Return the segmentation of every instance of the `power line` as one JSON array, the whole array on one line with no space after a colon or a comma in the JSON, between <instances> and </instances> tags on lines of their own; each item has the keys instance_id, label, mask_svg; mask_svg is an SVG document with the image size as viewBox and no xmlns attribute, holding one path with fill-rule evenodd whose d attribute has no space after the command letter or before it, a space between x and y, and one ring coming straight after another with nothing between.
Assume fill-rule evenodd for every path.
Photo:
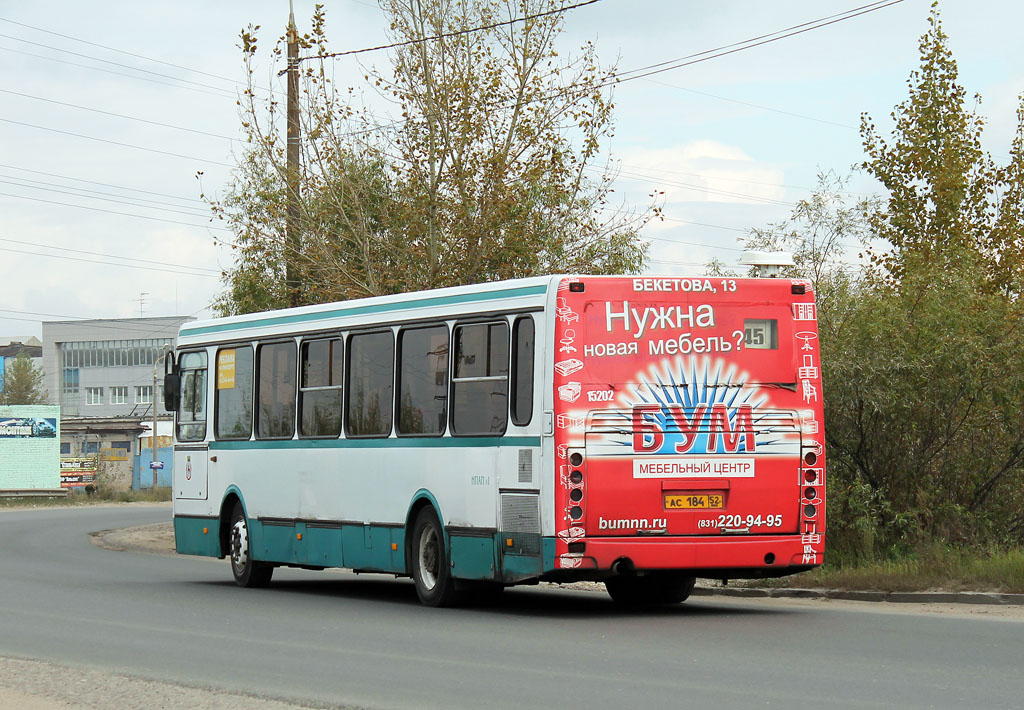
<instances>
[{"instance_id":1,"label":"power line","mask_svg":"<svg viewBox=\"0 0 1024 710\"><path fill-rule=\"evenodd\" d=\"M113 188L121 190L136 192L170 198L176 200L198 202L205 204L201 199L181 197L173 195L140 189L68 176L31 169L13 165L0 163L0 167L67 180Z\"/></svg>"},{"instance_id":2,"label":"power line","mask_svg":"<svg viewBox=\"0 0 1024 710\"><path fill-rule=\"evenodd\" d=\"M721 96L649 78L645 81L663 86L680 90L719 100L788 116L853 130L858 130L859 127L819 118L749 102Z\"/></svg>"},{"instance_id":3,"label":"power line","mask_svg":"<svg viewBox=\"0 0 1024 710\"><path fill-rule=\"evenodd\" d=\"M0 184L6 184L38 190L44 190L49 193L54 193L120 204L148 209L161 211L188 216L201 218L210 216L207 214L190 211L183 211L183 209L173 209L166 207L161 207L142 205L137 202L133 202L105 197L101 197L90 195L85 195L75 192L71 192L50 187L41 187L0 179Z\"/></svg>"},{"instance_id":4,"label":"power line","mask_svg":"<svg viewBox=\"0 0 1024 710\"><path fill-rule=\"evenodd\" d=\"M451 32L384 45L354 50L300 57L299 60L332 58L396 48L464 35L476 32L489 30L551 15L560 14L568 11L600 2L602 0L587 0L582 2L552 10L516 18L504 21Z\"/></svg>"},{"instance_id":5,"label":"power line","mask_svg":"<svg viewBox=\"0 0 1024 710\"><path fill-rule=\"evenodd\" d=\"M151 152L168 156L197 161L214 165L232 168L237 166L234 165L176 153L149 148L91 136L27 123L5 118L0 118L0 121L22 126L100 142Z\"/></svg>"},{"instance_id":6,"label":"power line","mask_svg":"<svg viewBox=\"0 0 1024 710\"><path fill-rule=\"evenodd\" d=\"M110 214L133 217L161 222L201 228L209 230L230 231L228 228L209 225L204 225L136 214L104 209L100 208L49 200L21 195L0 192L0 196L10 197L63 206Z\"/></svg>"},{"instance_id":7,"label":"power line","mask_svg":"<svg viewBox=\"0 0 1024 710\"><path fill-rule=\"evenodd\" d=\"M204 267L196 267L189 265L172 263L164 261L158 261L119 256L103 253L74 249L63 246L57 246L46 244L4 238L0 237L0 242L12 243L27 246L51 249L59 249L63 251L107 258L119 259L127 261L186 269L190 269L207 272L220 276L222 272L217 269L212 269Z\"/></svg>"},{"instance_id":8,"label":"power line","mask_svg":"<svg viewBox=\"0 0 1024 710\"><path fill-rule=\"evenodd\" d=\"M230 98L236 99L235 95L230 97L222 91L215 92L193 87L181 85L140 76L133 75L102 68L55 58L0 46L0 51L5 51L19 55L67 65L134 79L160 85L216 96L222 99Z\"/></svg>"},{"instance_id":9,"label":"power line","mask_svg":"<svg viewBox=\"0 0 1024 710\"><path fill-rule=\"evenodd\" d=\"M40 101L87 111L162 127L233 141L237 141L239 139L205 131L151 120L88 107L31 95L0 88L0 92Z\"/></svg>"},{"instance_id":10,"label":"power line","mask_svg":"<svg viewBox=\"0 0 1024 710\"><path fill-rule=\"evenodd\" d=\"M0 178L6 178L17 181L10 184L37 189L46 189L61 193L93 199L103 199L101 198L93 198L92 195L78 193L92 193L98 195L105 195L109 197L132 197L124 195L66 185L52 183L15 176L0 174ZM148 206L139 203L149 203L189 210L197 210L201 208L181 205L138 197L134 197L135 202L127 202L121 203L142 207ZM200 213L186 212L177 213L203 217L209 216L209 212ZM64 188L78 192L63 192L55 188ZM29 185L23 183L35 183L35 185ZM35 187L42 184L43 188Z\"/></svg>"},{"instance_id":11,"label":"power line","mask_svg":"<svg viewBox=\"0 0 1024 710\"><path fill-rule=\"evenodd\" d=\"M159 333L170 333L176 336L176 328L181 326L171 326L159 327L154 330L152 326L135 327L124 325L92 323L89 328L106 329L124 331L133 331L150 335L155 335ZM103 319L88 317L8 309L0 309L0 313L16 313L22 315L34 315L65 319L72 321L116 320L138 320L137 318ZM9 316L0 316L0 319L45 323L50 322L37 318L20 318ZM203 310L210 308L209 304L186 317L193 317ZM153 319L162 318L159 316L154 316Z\"/></svg>"},{"instance_id":12,"label":"power line","mask_svg":"<svg viewBox=\"0 0 1024 710\"><path fill-rule=\"evenodd\" d=\"M26 24L5 18L0 17L0 21L6 22L33 30L114 52L194 73L229 82L237 85L237 81L233 79L165 61L108 46Z\"/></svg>"},{"instance_id":13,"label":"power line","mask_svg":"<svg viewBox=\"0 0 1024 710\"><path fill-rule=\"evenodd\" d=\"M17 249L6 247L0 247L0 251L46 257L83 263L88 263L150 271L154 271L181 275L211 278L218 278L218 276L213 274L191 272L121 263L88 259L77 257L43 253Z\"/></svg>"},{"instance_id":14,"label":"power line","mask_svg":"<svg viewBox=\"0 0 1024 710\"><path fill-rule=\"evenodd\" d=\"M225 89L215 86L201 83L153 71L125 65L121 63L92 56L36 42L1 33L0 38L12 40L34 46L52 50L60 53L83 58L93 61L163 78L194 86L213 90L227 96L234 96Z\"/></svg>"},{"instance_id":15,"label":"power line","mask_svg":"<svg viewBox=\"0 0 1024 710\"><path fill-rule=\"evenodd\" d=\"M766 34L671 60L667 60L617 74L615 79L606 83L620 83L637 79L732 54L851 19L904 2L904 0L877 0L872 3L789 27Z\"/></svg>"}]
</instances>

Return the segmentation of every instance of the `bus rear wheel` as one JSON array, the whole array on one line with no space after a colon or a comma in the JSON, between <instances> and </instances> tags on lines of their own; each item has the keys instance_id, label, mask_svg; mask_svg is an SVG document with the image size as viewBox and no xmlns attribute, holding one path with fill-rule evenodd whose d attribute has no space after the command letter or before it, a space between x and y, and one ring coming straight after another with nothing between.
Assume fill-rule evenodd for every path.
<instances>
[{"instance_id":1,"label":"bus rear wheel","mask_svg":"<svg viewBox=\"0 0 1024 710\"><path fill-rule=\"evenodd\" d=\"M413 525L412 544L410 557L412 565L412 575L418 597L423 604L436 607L449 606L455 603L457 599L455 581L451 576L443 529L436 513L431 507L425 507L418 514Z\"/></svg>"},{"instance_id":2,"label":"bus rear wheel","mask_svg":"<svg viewBox=\"0 0 1024 710\"><path fill-rule=\"evenodd\" d=\"M605 582L607 592L615 603L627 606L643 606L677 604L685 601L689 596L695 584L695 578L681 573L673 572L655 572L640 576L621 576L609 578Z\"/></svg>"},{"instance_id":3,"label":"bus rear wheel","mask_svg":"<svg viewBox=\"0 0 1024 710\"><path fill-rule=\"evenodd\" d=\"M232 515L229 536L231 566L234 579L239 586L248 588L265 587L269 584L275 567L267 563L254 560L251 554L251 543L246 516L241 503L236 503Z\"/></svg>"}]
</instances>

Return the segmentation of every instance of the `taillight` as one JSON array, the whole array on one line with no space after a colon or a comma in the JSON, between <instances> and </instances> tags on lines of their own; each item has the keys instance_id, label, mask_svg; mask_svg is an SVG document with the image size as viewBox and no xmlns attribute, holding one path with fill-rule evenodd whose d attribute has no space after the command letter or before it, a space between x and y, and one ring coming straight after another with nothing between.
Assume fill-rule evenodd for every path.
<instances>
[{"instance_id":1,"label":"taillight","mask_svg":"<svg viewBox=\"0 0 1024 710\"><path fill-rule=\"evenodd\" d=\"M569 502L567 508L567 514L572 527L582 527L582 520L584 516L584 499L585 495L583 466L584 458L583 453L577 450L570 451L568 456L569 466L568 474L563 480L568 490Z\"/></svg>"}]
</instances>

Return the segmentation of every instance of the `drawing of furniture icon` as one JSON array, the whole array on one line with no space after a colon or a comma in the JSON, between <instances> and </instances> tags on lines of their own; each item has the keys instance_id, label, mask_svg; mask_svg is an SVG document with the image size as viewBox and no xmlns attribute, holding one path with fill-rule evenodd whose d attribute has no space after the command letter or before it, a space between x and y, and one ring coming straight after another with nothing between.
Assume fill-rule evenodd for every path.
<instances>
[{"instance_id":1,"label":"drawing of furniture icon","mask_svg":"<svg viewBox=\"0 0 1024 710\"><path fill-rule=\"evenodd\" d=\"M581 384L578 382L570 382L564 385L563 385L558 388L558 395L561 400L571 403L576 402L581 393Z\"/></svg>"},{"instance_id":2,"label":"drawing of furniture icon","mask_svg":"<svg viewBox=\"0 0 1024 710\"><path fill-rule=\"evenodd\" d=\"M576 372L583 368L584 363L577 359L574 358L559 362L554 365L554 369L562 376L567 376Z\"/></svg>"},{"instance_id":3,"label":"drawing of furniture icon","mask_svg":"<svg viewBox=\"0 0 1024 710\"><path fill-rule=\"evenodd\" d=\"M577 352L577 349L573 345L575 338L575 333L574 329L566 329L563 334L563 336L560 340L561 346L558 351L561 353L568 353Z\"/></svg>"},{"instance_id":4,"label":"drawing of furniture icon","mask_svg":"<svg viewBox=\"0 0 1024 710\"><path fill-rule=\"evenodd\" d=\"M558 297L557 302L556 313L558 318L567 323L578 321L578 315L568 306L567 302L564 298Z\"/></svg>"}]
</instances>

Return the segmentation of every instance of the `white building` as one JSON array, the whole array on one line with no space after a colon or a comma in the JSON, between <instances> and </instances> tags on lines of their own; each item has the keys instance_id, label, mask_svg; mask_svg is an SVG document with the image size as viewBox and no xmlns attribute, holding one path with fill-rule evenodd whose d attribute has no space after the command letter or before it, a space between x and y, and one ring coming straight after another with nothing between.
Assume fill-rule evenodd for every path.
<instances>
[{"instance_id":1,"label":"white building","mask_svg":"<svg viewBox=\"0 0 1024 710\"><path fill-rule=\"evenodd\" d=\"M165 414L162 404L163 354L174 346L180 324L194 319L187 316L63 321L49 321L42 324L43 346L43 369L51 403L61 406L61 417L137 417L142 418L151 417L155 398L158 414ZM157 376L157 387L154 393L154 370Z\"/></svg>"}]
</instances>

